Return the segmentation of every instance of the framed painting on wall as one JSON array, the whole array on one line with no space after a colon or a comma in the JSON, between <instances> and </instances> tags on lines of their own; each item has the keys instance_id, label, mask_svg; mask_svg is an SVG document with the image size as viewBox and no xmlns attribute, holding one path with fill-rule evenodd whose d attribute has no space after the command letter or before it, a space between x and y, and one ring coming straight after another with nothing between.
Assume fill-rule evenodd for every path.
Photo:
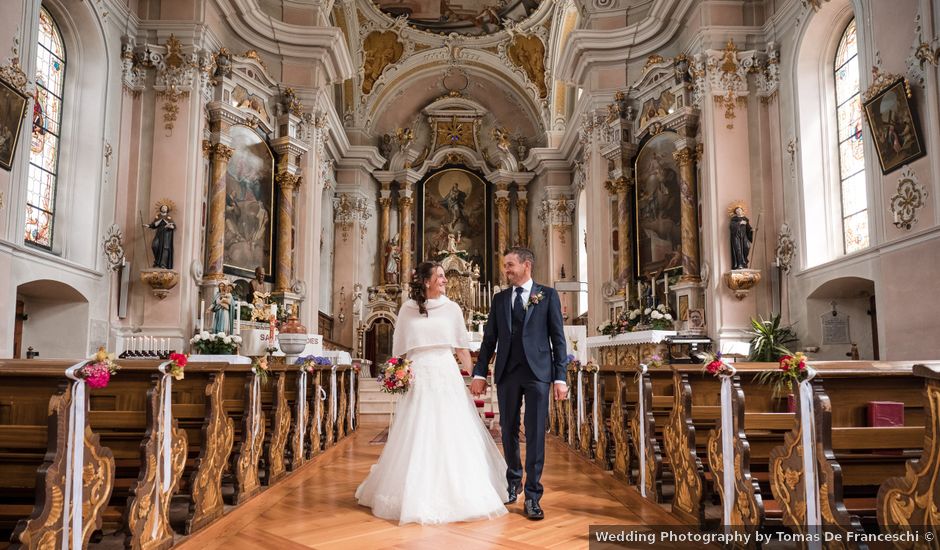
<instances>
[{"instance_id":1,"label":"framed painting on wall","mask_svg":"<svg viewBox=\"0 0 940 550\"><path fill-rule=\"evenodd\" d=\"M440 251L447 251L449 234L460 235L457 249L466 250L468 260L480 266L481 273L486 274L489 262L487 252L489 218L486 182L473 172L458 168L448 168L435 173L423 181L420 214L421 259L425 261L438 260Z\"/></svg>"},{"instance_id":2,"label":"framed painting on wall","mask_svg":"<svg viewBox=\"0 0 940 550\"><path fill-rule=\"evenodd\" d=\"M681 270L681 207L679 170L674 156L678 134L671 132L663 132L648 140L639 151L635 163L635 212L636 274L644 278L664 271Z\"/></svg>"},{"instance_id":3,"label":"framed painting on wall","mask_svg":"<svg viewBox=\"0 0 940 550\"><path fill-rule=\"evenodd\" d=\"M20 92L4 80L0 79L0 168L11 170L28 103L28 97Z\"/></svg>"},{"instance_id":4,"label":"framed painting on wall","mask_svg":"<svg viewBox=\"0 0 940 550\"><path fill-rule=\"evenodd\" d=\"M927 154L924 145L914 107L910 101L909 88L904 78L899 78L885 87L864 103L864 110L883 173L886 174Z\"/></svg>"},{"instance_id":5,"label":"framed painting on wall","mask_svg":"<svg viewBox=\"0 0 940 550\"><path fill-rule=\"evenodd\" d=\"M235 125L230 131L232 154L227 166L224 244L224 264L226 272L252 279L256 267L262 266L267 274L272 274L273 205L274 201L274 156L263 138L253 130L245 126Z\"/></svg>"}]
</instances>

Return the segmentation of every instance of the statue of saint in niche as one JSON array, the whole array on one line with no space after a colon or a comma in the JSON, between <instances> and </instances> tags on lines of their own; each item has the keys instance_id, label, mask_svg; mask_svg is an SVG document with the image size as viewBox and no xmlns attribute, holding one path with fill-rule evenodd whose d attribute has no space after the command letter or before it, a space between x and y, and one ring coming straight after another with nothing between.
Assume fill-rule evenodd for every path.
<instances>
[{"instance_id":1,"label":"statue of saint in niche","mask_svg":"<svg viewBox=\"0 0 940 550\"><path fill-rule=\"evenodd\" d=\"M732 269L747 269L749 265L749 254L753 238L753 231L741 205L738 205L734 207L730 222L730 237L732 264Z\"/></svg>"}]
</instances>

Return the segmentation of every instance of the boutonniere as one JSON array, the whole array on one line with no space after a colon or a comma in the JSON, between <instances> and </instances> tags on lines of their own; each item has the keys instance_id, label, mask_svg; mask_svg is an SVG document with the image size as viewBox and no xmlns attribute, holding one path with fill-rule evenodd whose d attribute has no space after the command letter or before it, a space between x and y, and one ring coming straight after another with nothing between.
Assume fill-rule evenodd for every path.
<instances>
[{"instance_id":1,"label":"boutonniere","mask_svg":"<svg viewBox=\"0 0 940 550\"><path fill-rule=\"evenodd\" d=\"M537 305L544 297L542 291L540 291L532 295L531 294L526 306L526 310L530 305Z\"/></svg>"}]
</instances>

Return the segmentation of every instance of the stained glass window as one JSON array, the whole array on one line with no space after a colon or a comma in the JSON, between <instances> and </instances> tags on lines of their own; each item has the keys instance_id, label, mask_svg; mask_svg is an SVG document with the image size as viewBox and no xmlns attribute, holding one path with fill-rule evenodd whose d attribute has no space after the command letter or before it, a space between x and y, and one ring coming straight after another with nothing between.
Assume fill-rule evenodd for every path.
<instances>
[{"instance_id":1,"label":"stained glass window","mask_svg":"<svg viewBox=\"0 0 940 550\"><path fill-rule=\"evenodd\" d=\"M40 11L40 18L33 120L27 181L27 195L25 237L26 242L48 248L52 248L55 210L55 201L61 129L64 76L66 55L61 34L50 14L43 7Z\"/></svg>"},{"instance_id":2,"label":"stained glass window","mask_svg":"<svg viewBox=\"0 0 940 550\"><path fill-rule=\"evenodd\" d=\"M845 253L851 253L869 247L867 203L867 191L864 167L863 135L862 130L856 24L854 18L848 25L842 35L834 60L834 71L837 118L843 236Z\"/></svg>"}]
</instances>

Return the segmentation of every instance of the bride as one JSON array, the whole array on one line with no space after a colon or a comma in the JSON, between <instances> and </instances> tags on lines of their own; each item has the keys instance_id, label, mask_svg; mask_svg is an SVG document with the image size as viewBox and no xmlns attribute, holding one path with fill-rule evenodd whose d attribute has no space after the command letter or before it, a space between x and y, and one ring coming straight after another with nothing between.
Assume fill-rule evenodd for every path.
<instances>
[{"instance_id":1,"label":"bride","mask_svg":"<svg viewBox=\"0 0 940 550\"><path fill-rule=\"evenodd\" d=\"M360 505L371 507L374 516L406 523L436 524L498 517L508 512L503 503L508 498L505 480L506 462L479 417L454 358L455 352L466 372L471 371L468 337L460 307L445 296L446 278L440 263L424 262L418 266L408 301L401 306L393 339L393 356L407 355L412 362L414 378L411 388L399 399L386 444L378 462L355 492Z\"/></svg>"}]
</instances>

